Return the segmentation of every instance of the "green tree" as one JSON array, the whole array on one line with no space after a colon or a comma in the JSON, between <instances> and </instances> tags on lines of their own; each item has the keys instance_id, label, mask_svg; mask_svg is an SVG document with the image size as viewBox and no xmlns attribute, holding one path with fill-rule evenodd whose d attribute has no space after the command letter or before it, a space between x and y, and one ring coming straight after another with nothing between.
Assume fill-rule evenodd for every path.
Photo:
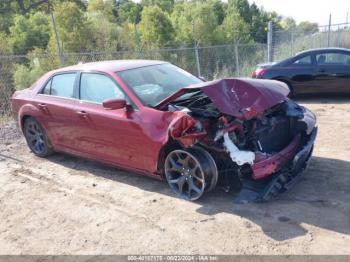
<instances>
[{"instance_id":1,"label":"green tree","mask_svg":"<svg viewBox=\"0 0 350 262\"><path fill-rule=\"evenodd\" d=\"M10 98L14 90L13 80L12 76L13 72L13 60L10 59L12 58L3 58L1 59L0 60L0 91L0 117L4 113L9 113L10 111ZM5 56L10 54L11 52L10 47L9 47L7 42L6 35L0 32L0 56L5 55Z\"/></svg>"},{"instance_id":2,"label":"green tree","mask_svg":"<svg viewBox=\"0 0 350 262\"><path fill-rule=\"evenodd\" d=\"M89 0L88 2L87 11L90 12L98 12L102 14L106 18L110 21L113 22L115 21L115 17L113 13L114 5L114 1L112 0Z\"/></svg>"},{"instance_id":3,"label":"green tree","mask_svg":"<svg viewBox=\"0 0 350 262\"><path fill-rule=\"evenodd\" d=\"M286 17L281 20L280 24L282 28L283 29L287 29L285 30L291 29L295 29L297 25L296 26L296 21L291 17Z\"/></svg>"},{"instance_id":4,"label":"green tree","mask_svg":"<svg viewBox=\"0 0 350 262\"><path fill-rule=\"evenodd\" d=\"M10 27L13 23L13 18L15 14L15 9L12 1L10 0L4 0L0 1L0 32L3 32L7 34L9 33L9 29Z\"/></svg>"},{"instance_id":5,"label":"green tree","mask_svg":"<svg viewBox=\"0 0 350 262\"><path fill-rule=\"evenodd\" d=\"M88 51L94 49L93 42L92 34L91 25L88 20L84 13L78 6L78 5L72 2L65 2L61 3L55 4L54 9L54 15L56 22L59 38L60 41L63 48L64 52L81 52ZM57 49L53 30L51 30L51 34L49 46L50 51L57 52Z\"/></svg>"},{"instance_id":6,"label":"green tree","mask_svg":"<svg viewBox=\"0 0 350 262\"><path fill-rule=\"evenodd\" d=\"M115 12L119 23L121 23L121 24L126 22L131 23L139 23L141 19L142 5L141 5L130 0L117 0L115 3Z\"/></svg>"},{"instance_id":7,"label":"green tree","mask_svg":"<svg viewBox=\"0 0 350 262\"><path fill-rule=\"evenodd\" d=\"M175 1L173 0L141 0L141 5L144 7L153 6L157 6L161 8L164 12L171 13Z\"/></svg>"},{"instance_id":8,"label":"green tree","mask_svg":"<svg viewBox=\"0 0 350 262\"><path fill-rule=\"evenodd\" d=\"M237 9L234 5L228 5L226 12L225 18L221 26L220 25L220 29L223 35L224 35L225 43L233 43L234 40L242 42L247 42L251 41L250 32L250 27L244 20L240 15L239 11Z\"/></svg>"},{"instance_id":9,"label":"green tree","mask_svg":"<svg viewBox=\"0 0 350 262\"><path fill-rule=\"evenodd\" d=\"M249 26L249 36L256 42L265 43L267 39L267 25L269 21L273 22L275 26L275 30L281 29L280 23L281 17L275 12L267 12L262 9L258 8L255 3L249 4L248 0L228 0L228 8L232 8L236 10L245 23Z\"/></svg>"},{"instance_id":10,"label":"green tree","mask_svg":"<svg viewBox=\"0 0 350 262\"><path fill-rule=\"evenodd\" d=\"M48 9L48 5L51 4L61 3L66 1L69 2L66 0L3 0L6 1L10 1L15 4L18 13L23 14L21 15L26 15L31 12L40 11L47 11ZM72 0L68 1L77 4L79 8L85 11L85 5L86 1L84 0Z\"/></svg>"},{"instance_id":11,"label":"green tree","mask_svg":"<svg viewBox=\"0 0 350 262\"><path fill-rule=\"evenodd\" d=\"M91 36L95 50L112 51L116 51L120 48L120 44L121 40L120 39L122 32L121 27L109 21L106 16L99 12L88 13L88 21L91 27L90 27L92 35Z\"/></svg>"},{"instance_id":12,"label":"green tree","mask_svg":"<svg viewBox=\"0 0 350 262\"><path fill-rule=\"evenodd\" d=\"M213 10L217 18L217 21L220 26L223 22L225 17L225 8L227 8L227 4L219 0L212 0L212 2L211 4L213 8Z\"/></svg>"},{"instance_id":13,"label":"green tree","mask_svg":"<svg viewBox=\"0 0 350 262\"><path fill-rule=\"evenodd\" d=\"M31 14L28 18L24 16L20 15L16 15L14 19L14 25L10 27L9 44L14 54L25 54L29 51L36 47L42 48L46 48L49 40L50 35L50 31L49 20L47 15L41 12L36 12L38 13Z\"/></svg>"},{"instance_id":14,"label":"green tree","mask_svg":"<svg viewBox=\"0 0 350 262\"><path fill-rule=\"evenodd\" d=\"M167 46L171 44L173 40L173 30L171 22L167 15L157 6L150 6L144 8L142 12L140 25L139 23L140 36L142 44L146 49L150 49L159 48Z\"/></svg>"},{"instance_id":15,"label":"green tree","mask_svg":"<svg viewBox=\"0 0 350 262\"><path fill-rule=\"evenodd\" d=\"M306 21L302 21L304 22L300 22L297 26L297 31L298 33L306 35L307 34L311 34L315 33L319 31L318 25L317 23L313 23Z\"/></svg>"},{"instance_id":16,"label":"green tree","mask_svg":"<svg viewBox=\"0 0 350 262\"><path fill-rule=\"evenodd\" d=\"M175 4L171 17L172 23L174 27L176 35L176 41L181 44L185 44L188 45L193 44L195 40L198 44L203 46L217 43L220 38L220 33L218 30L218 18L216 13L213 8L213 2L212 1L203 3L197 2L187 2L179 3Z\"/></svg>"},{"instance_id":17,"label":"green tree","mask_svg":"<svg viewBox=\"0 0 350 262\"><path fill-rule=\"evenodd\" d=\"M33 83L41 76L45 73L49 71L59 67L59 60L57 56L53 56L50 54L45 54L45 50L37 48L28 53L26 57L29 62L25 64L16 64L13 77L14 79L16 89L19 90L30 87L32 83Z\"/></svg>"}]
</instances>

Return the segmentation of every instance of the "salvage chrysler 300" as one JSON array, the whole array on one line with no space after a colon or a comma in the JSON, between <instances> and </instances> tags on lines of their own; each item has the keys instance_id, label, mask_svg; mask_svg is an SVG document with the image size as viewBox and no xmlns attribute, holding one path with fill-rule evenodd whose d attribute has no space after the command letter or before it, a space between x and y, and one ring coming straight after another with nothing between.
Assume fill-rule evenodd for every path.
<instances>
[{"instance_id":1,"label":"salvage chrysler 300","mask_svg":"<svg viewBox=\"0 0 350 262\"><path fill-rule=\"evenodd\" d=\"M44 157L56 151L63 152L99 161L161 179L166 179L172 190L180 197L190 200L196 200L219 183L226 189L234 183L241 183L241 190L234 200L239 203L266 200L290 188L297 180L306 167L311 155L317 131L315 117L313 113L289 99L287 86L280 82L271 80L235 79L227 79L205 82L175 66L162 61L126 60L80 64L47 73L29 88L15 93L12 98L13 110L32 152L39 156Z\"/></svg>"}]
</instances>

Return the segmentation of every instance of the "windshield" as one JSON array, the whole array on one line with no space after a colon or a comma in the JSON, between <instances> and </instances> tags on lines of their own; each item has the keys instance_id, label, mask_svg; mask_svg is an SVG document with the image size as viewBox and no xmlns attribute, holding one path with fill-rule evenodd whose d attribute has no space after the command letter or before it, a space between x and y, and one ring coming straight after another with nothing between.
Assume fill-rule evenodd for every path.
<instances>
[{"instance_id":1,"label":"windshield","mask_svg":"<svg viewBox=\"0 0 350 262\"><path fill-rule=\"evenodd\" d=\"M143 104L152 107L156 105L167 97L184 87L194 84L201 83L202 81L189 73L171 64L158 64L160 65L155 65L132 69L124 71L118 72L117 73L128 86L136 94Z\"/></svg>"}]
</instances>

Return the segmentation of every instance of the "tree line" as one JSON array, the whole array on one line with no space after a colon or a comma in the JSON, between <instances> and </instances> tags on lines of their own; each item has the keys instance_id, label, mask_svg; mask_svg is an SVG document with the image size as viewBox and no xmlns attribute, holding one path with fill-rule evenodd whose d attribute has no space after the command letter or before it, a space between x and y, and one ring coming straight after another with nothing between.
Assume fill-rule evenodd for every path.
<instances>
[{"instance_id":1,"label":"tree line","mask_svg":"<svg viewBox=\"0 0 350 262\"><path fill-rule=\"evenodd\" d=\"M140 53L144 50L187 47L231 44L234 42L244 44L266 43L268 22L273 21L276 30L293 28L300 31L307 32L318 31L317 24L303 22L297 25L293 18L284 18L275 12L269 12L246 0L230 0L226 1L216 0L142 0L137 2L129 0L0 0L0 58L0 91L5 93L4 97L9 97L13 90L27 87L46 71L59 67L62 63L56 54L62 49L65 55L65 64L73 64L84 60L68 54L75 53L85 53L98 51L107 53L120 52L133 52ZM191 68L194 60L193 55L182 57L182 67ZM115 59L115 56L106 57L102 59ZM171 57L163 57L159 59L171 60ZM58 37L58 45L54 27L54 23ZM13 55L26 56L19 58ZM214 66L212 62L207 66Z\"/></svg>"},{"instance_id":2,"label":"tree line","mask_svg":"<svg viewBox=\"0 0 350 262\"><path fill-rule=\"evenodd\" d=\"M0 41L2 53L9 53L19 55L23 55L34 51L39 52L56 53L58 49L50 15L51 11L55 20L60 44L62 49L68 53L96 51L121 51L175 47L191 46L195 43L202 46L229 44L236 40L242 43L266 43L267 22L273 20L276 30L298 26L300 30L317 30L317 24L304 22L297 25L292 18L283 18L275 12L268 12L247 0L229 0L225 2L218 0L144 0L137 2L127 0L2 0L0 4Z\"/></svg>"}]
</instances>

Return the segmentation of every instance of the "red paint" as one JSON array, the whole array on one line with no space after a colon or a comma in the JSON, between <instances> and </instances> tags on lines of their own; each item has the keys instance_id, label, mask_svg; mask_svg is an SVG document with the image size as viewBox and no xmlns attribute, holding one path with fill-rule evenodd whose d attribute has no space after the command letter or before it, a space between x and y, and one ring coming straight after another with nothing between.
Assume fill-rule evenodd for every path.
<instances>
[{"instance_id":1,"label":"red paint","mask_svg":"<svg viewBox=\"0 0 350 262\"><path fill-rule=\"evenodd\" d=\"M270 108L284 101L289 93L288 87L282 82L271 80L265 80L237 78L238 79L225 79L205 82L187 87L180 90L171 96L167 98L158 104L158 108L164 109L167 104L179 97L185 93L201 90L211 99L216 108L218 108L223 113L236 117L242 120L248 120Z\"/></svg>"},{"instance_id":2,"label":"red paint","mask_svg":"<svg viewBox=\"0 0 350 262\"><path fill-rule=\"evenodd\" d=\"M253 173L253 178L257 180L265 177L275 172L288 161L290 160L293 155L295 155L295 154L300 143L300 134L296 136L295 136L291 143L285 148L281 151L271 156L268 156L264 159L259 153L256 159L259 159L258 162L254 163L252 167Z\"/></svg>"},{"instance_id":3,"label":"red paint","mask_svg":"<svg viewBox=\"0 0 350 262\"><path fill-rule=\"evenodd\" d=\"M161 148L167 143L169 127L174 119L181 117L186 114L179 112L165 112L145 107L112 70L118 69L124 70L133 68L131 61L125 66L118 62L117 66L113 63L95 63L78 65L53 71L44 75L28 89L15 92L12 98L12 104L14 115L18 120L21 127L22 116L33 116L42 124L55 150L103 162L108 164L151 175L157 175L157 162ZM71 71L99 71L114 79L139 109L129 113L125 109L107 110L100 104L89 103L77 100L39 94L38 93L44 83L55 73ZM138 67L162 63L157 61L134 61L134 68ZM45 104L46 108L40 108L41 102Z\"/></svg>"},{"instance_id":4,"label":"red paint","mask_svg":"<svg viewBox=\"0 0 350 262\"><path fill-rule=\"evenodd\" d=\"M157 168L158 161L161 150L171 137L186 147L190 146L197 140L206 138L206 132L193 130L197 121L180 111L175 112L161 111L171 101L185 93L201 90L211 99L216 107L222 112L236 117L242 120L250 119L284 100L288 93L287 87L278 81L241 79L227 79L209 82L183 88L160 103L157 108L151 108L144 106L138 98L129 89L118 76L118 70L123 70L163 63L158 61L111 61L109 62L83 64L60 69L47 73L28 89L15 92L12 99L13 111L20 125L24 116L33 116L42 124L55 150L99 161L145 174L158 177ZM101 72L116 81L130 99L138 109L131 111L124 108L109 110L105 108L100 104L90 103L78 100L38 94L44 83L54 74L69 71L94 71ZM254 179L258 179L270 174L274 171L295 153L299 139L294 139L289 146L277 154L253 164ZM242 134L242 127L236 125L232 126L224 126L226 131L238 130ZM310 128L312 125L312 116L305 116L309 118ZM106 104L110 108L112 103Z\"/></svg>"},{"instance_id":5,"label":"red paint","mask_svg":"<svg viewBox=\"0 0 350 262\"><path fill-rule=\"evenodd\" d=\"M106 109L114 110L115 109L121 109L126 107L127 105L127 104L126 100L122 99L108 99L110 100L103 101L102 106Z\"/></svg>"}]
</instances>

